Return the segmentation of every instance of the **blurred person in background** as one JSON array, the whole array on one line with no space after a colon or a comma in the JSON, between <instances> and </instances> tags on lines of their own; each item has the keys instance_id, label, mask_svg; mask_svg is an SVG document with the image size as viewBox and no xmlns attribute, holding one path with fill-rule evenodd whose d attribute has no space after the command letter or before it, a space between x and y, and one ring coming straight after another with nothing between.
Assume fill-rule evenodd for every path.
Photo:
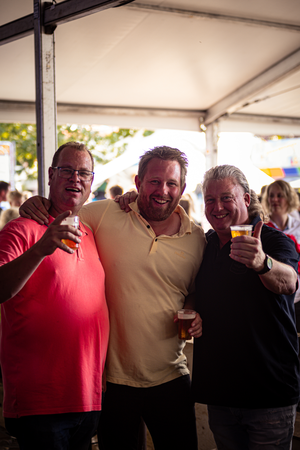
<instances>
[{"instance_id":1,"label":"blurred person in background","mask_svg":"<svg viewBox=\"0 0 300 450\"><path fill-rule=\"evenodd\" d=\"M268 185L263 195L262 204L270 219L269 225L284 232L286 234L293 234L300 243L300 222L299 218L294 218L290 213L298 209L299 205L299 199L297 194L290 184L283 180L278 180Z\"/></svg>"},{"instance_id":2,"label":"blurred person in background","mask_svg":"<svg viewBox=\"0 0 300 450\"><path fill-rule=\"evenodd\" d=\"M15 207L13 207L3 211L0 216L0 232L8 222L19 217L19 208Z\"/></svg>"},{"instance_id":3,"label":"blurred person in background","mask_svg":"<svg viewBox=\"0 0 300 450\"><path fill-rule=\"evenodd\" d=\"M12 208L13 207L19 208L23 202L24 201L22 193L16 190L12 191L9 191L7 195L7 200Z\"/></svg>"},{"instance_id":4,"label":"blurred person in background","mask_svg":"<svg viewBox=\"0 0 300 450\"><path fill-rule=\"evenodd\" d=\"M195 206L194 201L191 195L186 193L184 193L179 202L179 204L185 211L191 220L193 220L197 225L201 226L201 225L193 216L195 213Z\"/></svg>"},{"instance_id":5,"label":"blurred person in background","mask_svg":"<svg viewBox=\"0 0 300 450\"><path fill-rule=\"evenodd\" d=\"M289 214L299 208L299 199L297 194L290 184L283 180L277 180L266 187L262 199L262 205L270 220L265 224L281 231L291 238L295 243L296 249L300 254L300 220ZM300 330L300 302L299 304L300 296L300 262L298 265L298 278L299 286L295 296L294 304L298 303L297 307L295 305L297 326L298 333Z\"/></svg>"},{"instance_id":6,"label":"blurred person in background","mask_svg":"<svg viewBox=\"0 0 300 450\"><path fill-rule=\"evenodd\" d=\"M27 200L29 198L33 196L33 193L30 191L22 191L23 201L23 202Z\"/></svg>"},{"instance_id":7,"label":"blurred person in background","mask_svg":"<svg viewBox=\"0 0 300 450\"><path fill-rule=\"evenodd\" d=\"M7 200L10 204L10 208L7 209L2 212L0 218L0 230L2 230L7 223L14 219L18 218L19 216L19 208L23 202L24 201L23 194L16 190L12 191L7 192Z\"/></svg>"},{"instance_id":8,"label":"blurred person in background","mask_svg":"<svg viewBox=\"0 0 300 450\"><path fill-rule=\"evenodd\" d=\"M184 209L187 215L191 218L191 208L192 210L191 204L192 200L190 196L188 195L183 195L179 202L180 206Z\"/></svg>"},{"instance_id":9,"label":"blurred person in background","mask_svg":"<svg viewBox=\"0 0 300 450\"><path fill-rule=\"evenodd\" d=\"M108 196L107 198L113 199L118 195L122 195L123 193L123 189L122 187L118 185L115 185L111 187L108 192Z\"/></svg>"},{"instance_id":10,"label":"blurred person in background","mask_svg":"<svg viewBox=\"0 0 300 450\"><path fill-rule=\"evenodd\" d=\"M9 189L10 184L4 181L0 181L0 215L3 209L2 207L1 209L1 202L6 202L7 200L7 196Z\"/></svg>"},{"instance_id":11,"label":"blurred person in background","mask_svg":"<svg viewBox=\"0 0 300 450\"><path fill-rule=\"evenodd\" d=\"M295 189L295 192L297 196L299 201L299 205L298 208L293 211L290 212L290 215L296 219L300 220L300 194L298 190L299 189Z\"/></svg>"}]
</instances>

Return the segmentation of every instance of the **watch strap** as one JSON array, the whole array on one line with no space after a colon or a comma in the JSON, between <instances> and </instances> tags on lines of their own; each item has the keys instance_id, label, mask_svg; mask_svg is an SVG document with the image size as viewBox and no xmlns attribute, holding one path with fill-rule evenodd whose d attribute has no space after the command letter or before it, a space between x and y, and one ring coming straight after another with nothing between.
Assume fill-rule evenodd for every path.
<instances>
[{"instance_id":1,"label":"watch strap","mask_svg":"<svg viewBox=\"0 0 300 450\"><path fill-rule=\"evenodd\" d=\"M264 262L264 266L262 270L258 272L255 272L259 275L262 275L270 271L272 267L272 261L270 257L266 254L265 257Z\"/></svg>"}]
</instances>

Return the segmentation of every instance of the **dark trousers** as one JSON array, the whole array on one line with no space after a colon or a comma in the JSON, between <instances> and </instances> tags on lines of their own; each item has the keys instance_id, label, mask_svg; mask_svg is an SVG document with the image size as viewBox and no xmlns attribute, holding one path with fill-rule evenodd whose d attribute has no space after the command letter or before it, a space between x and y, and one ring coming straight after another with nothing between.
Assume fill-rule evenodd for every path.
<instances>
[{"instance_id":1,"label":"dark trousers","mask_svg":"<svg viewBox=\"0 0 300 450\"><path fill-rule=\"evenodd\" d=\"M91 439L96 432L98 426L100 415L100 411L94 411L90 412L70 413L59 414L26 416L19 418L5 418L5 425L7 430L10 435L16 437L21 450L88 450L90 447Z\"/></svg>"},{"instance_id":2,"label":"dark trousers","mask_svg":"<svg viewBox=\"0 0 300 450\"><path fill-rule=\"evenodd\" d=\"M197 450L197 437L194 405L191 398L190 381L189 375L185 375L174 380L155 387L145 388L139 388L109 383L107 385L100 422L100 450L136 450L138 446L138 436L141 417L147 426L152 438L156 450L180 449Z\"/></svg>"},{"instance_id":3,"label":"dark trousers","mask_svg":"<svg viewBox=\"0 0 300 450\"><path fill-rule=\"evenodd\" d=\"M296 405L289 406L278 408L254 409L224 407L208 405L209 424L215 440L218 450L256 450L260 449L269 450L291 450L294 426L296 415Z\"/></svg>"},{"instance_id":4,"label":"dark trousers","mask_svg":"<svg viewBox=\"0 0 300 450\"><path fill-rule=\"evenodd\" d=\"M300 301L294 304L295 310L296 324L297 332L300 333Z\"/></svg>"}]
</instances>

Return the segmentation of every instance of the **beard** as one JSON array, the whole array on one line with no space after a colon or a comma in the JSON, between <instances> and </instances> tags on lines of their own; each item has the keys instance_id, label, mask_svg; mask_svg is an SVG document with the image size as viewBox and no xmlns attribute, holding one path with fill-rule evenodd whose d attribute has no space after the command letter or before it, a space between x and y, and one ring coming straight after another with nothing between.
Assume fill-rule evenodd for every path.
<instances>
[{"instance_id":1,"label":"beard","mask_svg":"<svg viewBox=\"0 0 300 450\"><path fill-rule=\"evenodd\" d=\"M144 219L145 219L149 222L154 221L163 221L168 219L172 215L176 208L179 202L181 195L177 198L167 202L163 207L160 207L158 203L155 207L155 200L150 196L149 200L144 194L139 194L138 201L138 205L140 212Z\"/></svg>"}]
</instances>

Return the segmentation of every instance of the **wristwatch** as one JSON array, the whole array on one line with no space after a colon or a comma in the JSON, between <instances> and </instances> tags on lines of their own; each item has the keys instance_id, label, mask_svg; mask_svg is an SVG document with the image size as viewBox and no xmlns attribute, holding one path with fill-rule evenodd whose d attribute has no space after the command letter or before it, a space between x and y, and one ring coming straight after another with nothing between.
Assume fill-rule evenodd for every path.
<instances>
[{"instance_id":1,"label":"wristwatch","mask_svg":"<svg viewBox=\"0 0 300 450\"><path fill-rule=\"evenodd\" d=\"M259 274L257 275L262 275L268 272L272 269L273 265L273 261L266 253L264 263L264 268L260 271L255 273Z\"/></svg>"}]
</instances>

